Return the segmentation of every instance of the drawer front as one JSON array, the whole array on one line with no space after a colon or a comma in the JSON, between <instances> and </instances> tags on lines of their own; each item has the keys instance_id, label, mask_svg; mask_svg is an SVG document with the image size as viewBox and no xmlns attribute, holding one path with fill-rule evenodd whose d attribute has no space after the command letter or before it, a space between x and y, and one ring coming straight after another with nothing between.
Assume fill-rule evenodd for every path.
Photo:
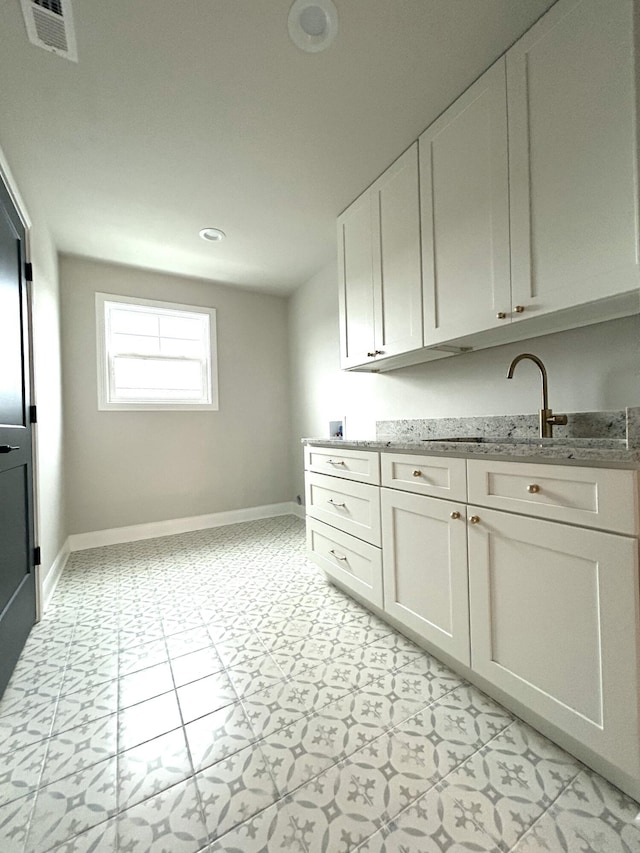
<instances>
[{"instance_id":1,"label":"drawer front","mask_svg":"<svg viewBox=\"0 0 640 853\"><path fill-rule=\"evenodd\" d=\"M381 458L382 485L429 496L461 501L466 501L467 492L466 477L466 463L464 459L415 455L382 453Z\"/></svg>"},{"instance_id":2,"label":"drawer front","mask_svg":"<svg viewBox=\"0 0 640 853\"><path fill-rule=\"evenodd\" d=\"M381 549L329 526L311 517L307 517L307 545L309 558L331 577L375 606L382 608L383 603L382 582L382 568Z\"/></svg>"},{"instance_id":3,"label":"drawer front","mask_svg":"<svg viewBox=\"0 0 640 853\"><path fill-rule=\"evenodd\" d=\"M476 460L468 460L468 498L470 503L513 512L633 535L638 535L638 477L635 471Z\"/></svg>"},{"instance_id":4,"label":"drawer front","mask_svg":"<svg viewBox=\"0 0 640 853\"><path fill-rule=\"evenodd\" d=\"M346 479L376 485L380 484L379 461L379 453L372 451L364 451L311 446L307 445L305 449L305 468L309 471L336 476Z\"/></svg>"},{"instance_id":5,"label":"drawer front","mask_svg":"<svg viewBox=\"0 0 640 853\"><path fill-rule=\"evenodd\" d=\"M350 481L311 472L307 472L305 479L306 485L306 509L308 515L377 546L381 546L379 491L378 487Z\"/></svg>"}]
</instances>

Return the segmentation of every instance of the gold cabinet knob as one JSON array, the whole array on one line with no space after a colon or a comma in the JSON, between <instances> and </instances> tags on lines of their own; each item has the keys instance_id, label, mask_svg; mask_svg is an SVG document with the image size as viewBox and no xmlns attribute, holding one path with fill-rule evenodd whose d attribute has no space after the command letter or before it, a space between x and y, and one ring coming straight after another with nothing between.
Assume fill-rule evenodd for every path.
<instances>
[{"instance_id":1,"label":"gold cabinet knob","mask_svg":"<svg viewBox=\"0 0 640 853\"><path fill-rule=\"evenodd\" d=\"M479 516L475 515L474 515L470 517L469 520L471 524L477 524L481 521L480 520Z\"/></svg>"},{"instance_id":2,"label":"gold cabinet knob","mask_svg":"<svg viewBox=\"0 0 640 853\"><path fill-rule=\"evenodd\" d=\"M537 484L529 484L527 487L527 492L532 493L536 493L540 492L540 486Z\"/></svg>"},{"instance_id":3,"label":"gold cabinet knob","mask_svg":"<svg viewBox=\"0 0 640 853\"><path fill-rule=\"evenodd\" d=\"M500 312L497 313L496 317L501 320L506 319L507 315L505 312L500 311Z\"/></svg>"},{"instance_id":4,"label":"gold cabinet knob","mask_svg":"<svg viewBox=\"0 0 640 853\"><path fill-rule=\"evenodd\" d=\"M521 305L516 305L515 308L515 312L521 314L519 313L523 313L525 311L525 307Z\"/></svg>"},{"instance_id":5,"label":"gold cabinet knob","mask_svg":"<svg viewBox=\"0 0 640 853\"><path fill-rule=\"evenodd\" d=\"M414 477L418 477L422 476L422 471L420 470L415 470L412 472L413 476Z\"/></svg>"},{"instance_id":6,"label":"gold cabinet knob","mask_svg":"<svg viewBox=\"0 0 640 853\"><path fill-rule=\"evenodd\" d=\"M370 352L367 352L367 356L370 357L375 357L377 353L372 351L368 351Z\"/></svg>"},{"instance_id":7,"label":"gold cabinet knob","mask_svg":"<svg viewBox=\"0 0 640 853\"><path fill-rule=\"evenodd\" d=\"M456 511L452 511L450 515L451 519L458 520L461 516L460 512Z\"/></svg>"}]
</instances>

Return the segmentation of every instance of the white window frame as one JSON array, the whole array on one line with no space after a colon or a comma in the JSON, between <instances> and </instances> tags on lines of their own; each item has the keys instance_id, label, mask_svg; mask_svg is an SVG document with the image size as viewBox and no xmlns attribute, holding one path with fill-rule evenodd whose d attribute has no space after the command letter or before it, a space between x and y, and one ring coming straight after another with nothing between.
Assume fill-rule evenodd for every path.
<instances>
[{"instance_id":1,"label":"white window frame","mask_svg":"<svg viewBox=\"0 0 640 853\"><path fill-rule=\"evenodd\" d=\"M215 411L219 410L218 399L217 351L216 309L204 307L96 292L95 296L96 316L97 370L98 411ZM208 374L205 381L208 392L208 398L206 402L153 401L149 402L142 400L120 401L111 401L110 364L106 323L106 303L146 306L153 309L209 316L209 359L205 369Z\"/></svg>"}]
</instances>

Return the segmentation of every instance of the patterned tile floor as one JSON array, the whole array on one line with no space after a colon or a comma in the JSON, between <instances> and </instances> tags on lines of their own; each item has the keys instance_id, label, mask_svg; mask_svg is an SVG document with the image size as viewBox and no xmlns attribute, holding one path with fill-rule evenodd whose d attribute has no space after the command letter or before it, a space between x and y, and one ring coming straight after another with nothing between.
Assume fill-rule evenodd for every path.
<instances>
[{"instance_id":1,"label":"patterned tile floor","mask_svg":"<svg viewBox=\"0 0 640 853\"><path fill-rule=\"evenodd\" d=\"M304 524L292 516L73 554L44 620L33 631L0 705L0 852L5 853L111 853L253 853L285 850L300 853L453 853L457 851L629 853L640 852L640 827L633 822L639 806L333 587L304 557Z\"/></svg>"}]
</instances>

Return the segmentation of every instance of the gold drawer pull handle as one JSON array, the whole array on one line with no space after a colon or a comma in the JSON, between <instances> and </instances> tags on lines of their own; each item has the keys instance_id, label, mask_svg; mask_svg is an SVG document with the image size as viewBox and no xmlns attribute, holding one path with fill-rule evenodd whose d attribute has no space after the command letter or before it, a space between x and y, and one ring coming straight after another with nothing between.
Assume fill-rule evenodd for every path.
<instances>
[{"instance_id":1,"label":"gold drawer pull handle","mask_svg":"<svg viewBox=\"0 0 640 853\"><path fill-rule=\"evenodd\" d=\"M455 520L459 519L461 516L460 512L456 511L452 511L454 512L451 512L450 517Z\"/></svg>"},{"instance_id":2,"label":"gold drawer pull handle","mask_svg":"<svg viewBox=\"0 0 640 853\"><path fill-rule=\"evenodd\" d=\"M346 556L340 555L332 549L331 548L330 552L337 560L346 562L348 561Z\"/></svg>"},{"instance_id":3,"label":"gold drawer pull handle","mask_svg":"<svg viewBox=\"0 0 640 853\"><path fill-rule=\"evenodd\" d=\"M346 507L346 503L339 503L335 501L332 499L328 499L328 503L336 507L342 507L342 508Z\"/></svg>"},{"instance_id":4,"label":"gold drawer pull handle","mask_svg":"<svg viewBox=\"0 0 640 853\"><path fill-rule=\"evenodd\" d=\"M540 492L540 486L537 484L531 484L527 486L527 491L528 493L532 493L534 494Z\"/></svg>"},{"instance_id":5,"label":"gold drawer pull handle","mask_svg":"<svg viewBox=\"0 0 640 853\"><path fill-rule=\"evenodd\" d=\"M413 472L413 476L415 477L419 477L422 476L422 471L420 470L414 470Z\"/></svg>"},{"instance_id":6,"label":"gold drawer pull handle","mask_svg":"<svg viewBox=\"0 0 640 853\"><path fill-rule=\"evenodd\" d=\"M345 462L340 460L336 461L332 459L328 459L330 460L327 460L327 464L338 466L345 466Z\"/></svg>"},{"instance_id":7,"label":"gold drawer pull handle","mask_svg":"<svg viewBox=\"0 0 640 853\"><path fill-rule=\"evenodd\" d=\"M471 524L477 524L481 521L480 520L479 516L475 515L474 515L470 517L469 520Z\"/></svg>"}]
</instances>

